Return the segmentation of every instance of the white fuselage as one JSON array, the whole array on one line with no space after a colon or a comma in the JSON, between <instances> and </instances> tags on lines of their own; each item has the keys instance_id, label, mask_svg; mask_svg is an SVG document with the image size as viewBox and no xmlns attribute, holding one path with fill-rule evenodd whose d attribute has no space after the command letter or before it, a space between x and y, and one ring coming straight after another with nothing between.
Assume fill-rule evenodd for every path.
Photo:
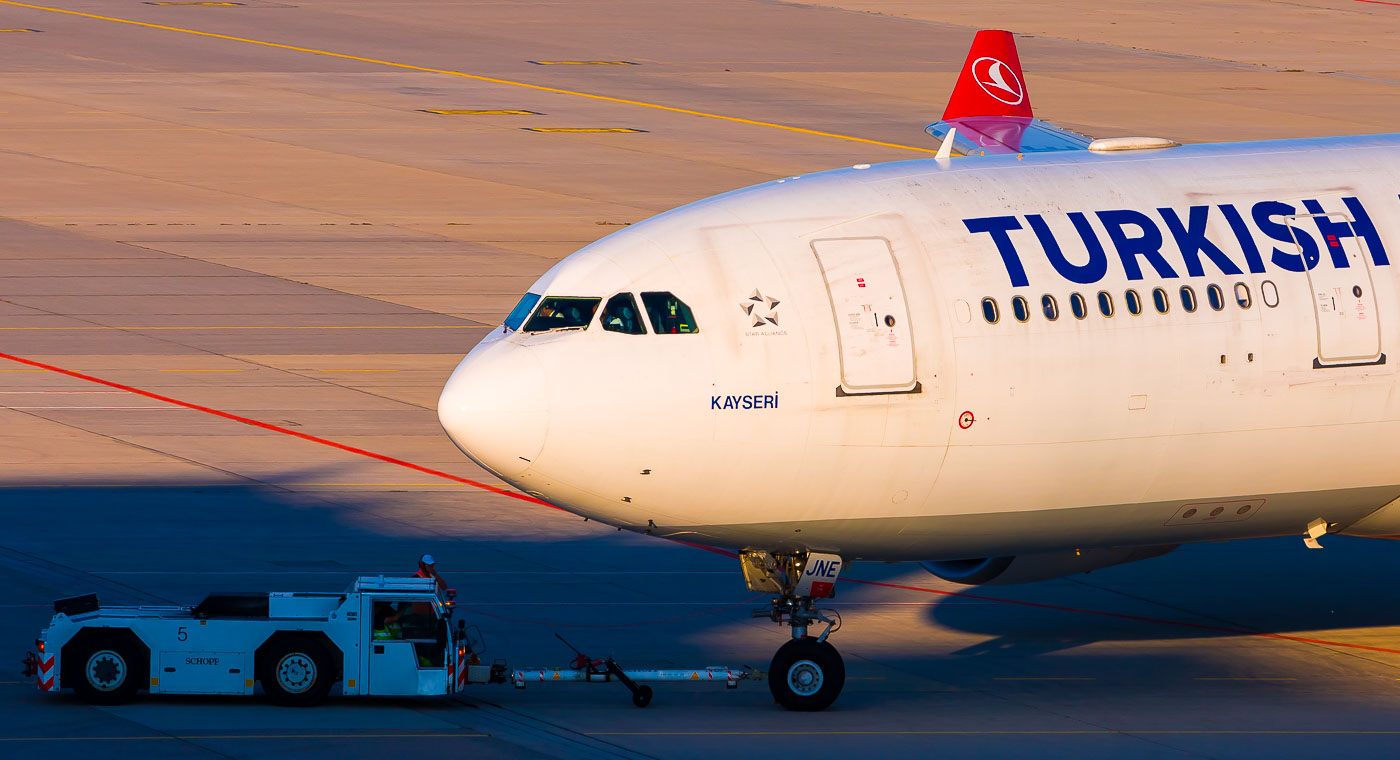
<instances>
[{"instance_id":1,"label":"white fuselage","mask_svg":"<svg viewBox=\"0 0 1400 760\"><path fill-rule=\"evenodd\" d=\"M1394 335L1400 334L1400 286L1389 258L1400 257L1400 135L1193 146L1102 154L1087 151L893 163L780 180L700 201L629 227L565 258L530 289L541 295L609 297L617 293L670 292L693 308L698 333L631 335L590 327L546 332L495 330L462 362L444 390L438 411L448 434L473 459L521 489L588 518L655 534L732 548L806 548L872 560L955 559L1083 547L1154 545L1301 533L1317 518L1361 534L1400 533L1400 518L1381 509L1400 495L1400 469L1391 459L1400 438ZM1163 288L1169 309L1159 314L1152 291ZM1112 317L1100 313L1100 290L1111 296ZM1195 311L1184 309L1182 286L1193 289ZM1128 290L1141 298L1141 314L1130 314ZM1015 297L1026 298L1027 320L1017 320ZM1048 320L1042 298L1049 295L1059 318ZM984 313L984 298L995 300L995 324ZM1085 317L1075 314L1075 293L1084 296Z\"/></svg>"}]
</instances>

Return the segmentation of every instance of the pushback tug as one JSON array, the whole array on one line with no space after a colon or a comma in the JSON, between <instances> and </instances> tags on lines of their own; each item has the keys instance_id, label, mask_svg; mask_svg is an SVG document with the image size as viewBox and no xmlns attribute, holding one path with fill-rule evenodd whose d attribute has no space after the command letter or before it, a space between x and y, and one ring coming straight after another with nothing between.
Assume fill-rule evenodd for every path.
<instances>
[{"instance_id":1,"label":"pushback tug","mask_svg":"<svg viewBox=\"0 0 1400 760\"><path fill-rule=\"evenodd\" d=\"M90 703L109 704L126 701L142 690L157 694L249 695L259 686L270 700L285 705L311 705L323 701L338 684L342 696L438 696L454 694L469 684L508 684L618 681L628 688L636 707L648 705L654 692L640 681L720 681L729 687L761 675L748 668L709 667L686 670L623 670L611 657L595 661L575 649L576 659L567 667L510 669L504 660L481 664L484 642L478 630L460 619L452 624L456 596L435 578L381 576L360 576L343 592L212 593L194 606L102 606L95 594L55 601L54 616L35 642L37 650L26 659L26 675L35 677L39 690L49 692L68 687Z\"/></svg>"}]
</instances>

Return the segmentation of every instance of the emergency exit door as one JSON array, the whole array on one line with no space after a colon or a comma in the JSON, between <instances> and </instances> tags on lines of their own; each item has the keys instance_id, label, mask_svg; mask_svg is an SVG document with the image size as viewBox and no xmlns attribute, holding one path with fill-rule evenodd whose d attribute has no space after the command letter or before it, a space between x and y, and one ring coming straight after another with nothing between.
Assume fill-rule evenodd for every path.
<instances>
[{"instance_id":1,"label":"emergency exit door","mask_svg":"<svg viewBox=\"0 0 1400 760\"><path fill-rule=\"evenodd\" d=\"M846 238L813 241L811 245L823 276L833 312L838 349L841 381L836 395L852 395L918 392L913 341L905 293L898 266L888 241L883 238Z\"/></svg>"},{"instance_id":2,"label":"emergency exit door","mask_svg":"<svg viewBox=\"0 0 1400 760\"><path fill-rule=\"evenodd\" d=\"M1325 213L1287 217L1287 221L1296 239L1300 234L1309 235L1320 243L1318 258L1306 272L1317 326L1317 355L1314 368L1383 362L1378 314L1368 255L1364 241L1351 226L1352 220L1347 213L1325 209ZM1316 217L1328 220L1341 229L1326 224L1333 234L1318 226Z\"/></svg>"}]
</instances>

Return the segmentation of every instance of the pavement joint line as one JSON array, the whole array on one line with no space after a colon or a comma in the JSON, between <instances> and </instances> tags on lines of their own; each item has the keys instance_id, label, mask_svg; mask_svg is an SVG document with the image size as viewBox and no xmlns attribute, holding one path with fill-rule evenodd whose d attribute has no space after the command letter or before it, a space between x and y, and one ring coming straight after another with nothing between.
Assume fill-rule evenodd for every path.
<instances>
[{"instance_id":1,"label":"pavement joint line","mask_svg":"<svg viewBox=\"0 0 1400 760\"><path fill-rule=\"evenodd\" d=\"M289 326L281 325L259 326L107 326L34 326L30 327L20 326L0 327L4 331L76 331L109 330L144 331L169 330L193 331L216 330L390 330L403 329L408 330L431 329L495 329L492 325L392 325L304 326Z\"/></svg>"},{"instance_id":2,"label":"pavement joint line","mask_svg":"<svg viewBox=\"0 0 1400 760\"><path fill-rule=\"evenodd\" d=\"M208 407L183 401L137 388L6 353L0 353L0 358L74 378L122 390L176 406L200 412L348 452L463 484L508 497L558 510L559 508L541 499L419 465L403 460L340 443L327 439Z\"/></svg>"},{"instance_id":3,"label":"pavement joint line","mask_svg":"<svg viewBox=\"0 0 1400 760\"><path fill-rule=\"evenodd\" d=\"M1135 730L1129 729L1040 730L847 730L825 731L818 730L762 731L713 731L587 732L585 736L676 736L899 736L979 736L1010 735L1033 736L1084 735L1116 735L1121 736L1144 735L1186 736L1195 735L1234 735L1257 736L1290 735L1318 735L1329 736L1370 735L1381 736L1400 735L1400 730L1218 730L1164 729Z\"/></svg>"},{"instance_id":4,"label":"pavement joint line","mask_svg":"<svg viewBox=\"0 0 1400 760\"><path fill-rule=\"evenodd\" d=\"M992 680L1003 681L1093 681L1098 679L1095 677L996 677Z\"/></svg>"},{"instance_id":5,"label":"pavement joint line","mask_svg":"<svg viewBox=\"0 0 1400 760\"><path fill-rule=\"evenodd\" d=\"M486 575L518 576L525 575L550 576L609 576L632 575L650 576L659 575L716 575L733 576L732 571L676 570L559 571L536 571L514 570L501 571L479 570L454 570L452 574L456 576L469 575L473 576ZM346 575L346 570L295 570L286 568L273 570L210 571L206 570L93 570L88 572L93 575L167 575L172 576L207 575ZM372 572L361 572L360 575L393 575L402 572L402 568Z\"/></svg>"},{"instance_id":6,"label":"pavement joint line","mask_svg":"<svg viewBox=\"0 0 1400 760\"><path fill-rule=\"evenodd\" d=\"M641 101L559 88L462 72L370 58L323 50L134 20L6 0L0 0L3 5L180 33L361 62L402 69L460 77L490 83L639 107L748 125L772 128L797 133L931 154L936 154L938 149L930 149L828 132Z\"/></svg>"},{"instance_id":7,"label":"pavement joint line","mask_svg":"<svg viewBox=\"0 0 1400 760\"><path fill-rule=\"evenodd\" d=\"M197 483L159 484L159 488L195 488L199 489L221 487L245 488L263 486L278 488L331 486L387 486L391 487L414 486L453 486L462 484L433 482L429 483L284 483L273 481L265 481L253 484L241 482L235 483ZM153 484L141 483L113 483L41 484L0 484L0 489L61 488L152 488ZM493 483L494 486L504 488L508 485L503 483Z\"/></svg>"},{"instance_id":8,"label":"pavement joint line","mask_svg":"<svg viewBox=\"0 0 1400 760\"><path fill-rule=\"evenodd\" d=\"M129 741L184 741L266 739L399 739L426 738L491 738L492 734L478 733L326 733L322 734L238 734L190 735L101 736L2 737L0 742L11 743L37 742Z\"/></svg>"},{"instance_id":9,"label":"pavement joint line","mask_svg":"<svg viewBox=\"0 0 1400 760\"><path fill-rule=\"evenodd\" d=\"M180 411L167 406L0 406L0 409L17 410L147 410Z\"/></svg>"},{"instance_id":10,"label":"pavement joint line","mask_svg":"<svg viewBox=\"0 0 1400 760\"><path fill-rule=\"evenodd\" d=\"M1193 680L1200 681L1295 681L1299 679L1293 677L1197 677Z\"/></svg>"}]
</instances>

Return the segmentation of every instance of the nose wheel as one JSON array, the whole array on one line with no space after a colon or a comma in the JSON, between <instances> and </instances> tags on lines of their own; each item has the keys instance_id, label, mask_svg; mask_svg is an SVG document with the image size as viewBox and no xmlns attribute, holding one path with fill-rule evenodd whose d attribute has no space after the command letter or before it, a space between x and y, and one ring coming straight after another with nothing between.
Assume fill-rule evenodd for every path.
<instances>
[{"instance_id":1,"label":"nose wheel","mask_svg":"<svg viewBox=\"0 0 1400 760\"><path fill-rule=\"evenodd\" d=\"M844 662L835 647L828 642L813 637L804 636L789 641L779 648L772 661L768 675L769 687L775 701L787 709L795 711L819 711L831 706L843 688L845 677Z\"/></svg>"},{"instance_id":2,"label":"nose wheel","mask_svg":"<svg viewBox=\"0 0 1400 760\"><path fill-rule=\"evenodd\" d=\"M776 702L792 711L821 711L832 705L844 686L845 668L841 656L826 638L840 628L841 618L834 610L815 608L815 602L834 595L834 585L843 563L839 556L804 552L781 553L746 550L740 554L747 586L752 590L777 594L768 608L754 610L753 617L765 617L790 627L792 638L775 652L768 674L769 688ZM808 636L809 625L826 623L819 636Z\"/></svg>"}]
</instances>

